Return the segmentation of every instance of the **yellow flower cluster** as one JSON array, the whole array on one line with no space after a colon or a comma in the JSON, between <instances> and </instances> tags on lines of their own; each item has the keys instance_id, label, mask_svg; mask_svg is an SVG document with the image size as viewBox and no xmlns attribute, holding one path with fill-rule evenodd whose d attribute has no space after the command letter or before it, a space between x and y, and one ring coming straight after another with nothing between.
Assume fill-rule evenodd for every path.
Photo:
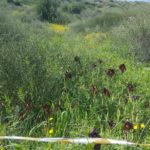
<instances>
[{"instance_id":1,"label":"yellow flower cluster","mask_svg":"<svg viewBox=\"0 0 150 150\"><path fill-rule=\"evenodd\" d=\"M50 136L51 137L52 137L54 133L54 129L52 128L50 128L48 132ZM51 116L48 120L49 123L52 123L53 118Z\"/></svg>"},{"instance_id":2,"label":"yellow flower cluster","mask_svg":"<svg viewBox=\"0 0 150 150\"><path fill-rule=\"evenodd\" d=\"M97 32L99 33L93 32L91 33L90 33L85 36L85 40L91 41L96 40L101 40L106 38L106 34L105 33Z\"/></svg>"},{"instance_id":3,"label":"yellow flower cluster","mask_svg":"<svg viewBox=\"0 0 150 150\"><path fill-rule=\"evenodd\" d=\"M142 122L142 124L135 124L133 127L134 130L143 129L145 128L145 126Z\"/></svg>"},{"instance_id":4,"label":"yellow flower cluster","mask_svg":"<svg viewBox=\"0 0 150 150\"><path fill-rule=\"evenodd\" d=\"M61 33L65 32L67 29L68 28L62 25L56 24L52 24L51 26L52 30L56 32Z\"/></svg>"},{"instance_id":5,"label":"yellow flower cluster","mask_svg":"<svg viewBox=\"0 0 150 150\"><path fill-rule=\"evenodd\" d=\"M49 132L50 135L53 135L54 131L53 129L50 129Z\"/></svg>"}]
</instances>

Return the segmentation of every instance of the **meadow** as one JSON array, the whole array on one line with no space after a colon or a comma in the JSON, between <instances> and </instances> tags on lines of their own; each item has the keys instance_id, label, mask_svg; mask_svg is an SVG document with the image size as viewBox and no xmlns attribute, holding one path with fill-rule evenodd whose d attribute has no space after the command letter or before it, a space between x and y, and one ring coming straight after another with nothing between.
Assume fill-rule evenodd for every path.
<instances>
[{"instance_id":1,"label":"meadow","mask_svg":"<svg viewBox=\"0 0 150 150\"><path fill-rule=\"evenodd\" d=\"M56 17L49 20L49 16L45 18L40 14L43 10L41 6L41 2L34 0L7 1L1 0L0 5L0 136L9 135L13 135L35 137L67 137L71 138L78 137L89 137L92 129L96 129L98 134L103 138L124 139L137 143L150 143L150 48L150 4L146 3L134 3L106 1L98 3L92 3L84 1L70 1L64 0L59 7L56 15L64 15L61 17ZM50 144L46 143L26 142L12 141L8 140L6 141L0 141L0 150L92 150L95 145ZM137 149L149 150L150 147L133 147L114 145L102 145L101 150L139 150Z\"/></svg>"}]
</instances>

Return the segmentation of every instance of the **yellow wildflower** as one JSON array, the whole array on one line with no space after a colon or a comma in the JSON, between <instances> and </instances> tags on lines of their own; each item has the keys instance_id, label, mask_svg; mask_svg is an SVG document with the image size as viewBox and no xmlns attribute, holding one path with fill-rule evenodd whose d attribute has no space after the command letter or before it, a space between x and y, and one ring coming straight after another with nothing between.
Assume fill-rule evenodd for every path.
<instances>
[{"instance_id":1,"label":"yellow wildflower","mask_svg":"<svg viewBox=\"0 0 150 150\"><path fill-rule=\"evenodd\" d=\"M67 29L65 26L57 24L52 24L51 26L53 31L60 33L62 33L66 31Z\"/></svg>"},{"instance_id":2,"label":"yellow wildflower","mask_svg":"<svg viewBox=\"0 0 150 150\"><path fill-rule=\"evenodd\" d=\"M84 40L92 41L105 39L106 38L106 34L105 33L97 32L99 33L93 32L88 34L84 37L86 39Z\"/></svg>"},{"instance_id":3,"label":"yellow wildflower","mask_svg":"<svg viewBox=\"0 0 150 150\"><path fill-rule=\"evenodd\" d=\"M138 125L134 125L133 128L135 130L136 130L140 127Z\"/></svg>"},{"instance_id":4,"label":"yellow wildflower","mask_svg":"<svg viewBox=\"0 0 150 150\"><path fill-rule=\"evenodd\" d=\"M145 126L143 122L141 125L140 123L140 127L141 129L145 128Z\"/></svg>"},{"instance_id":5,"label":"yellow wildflower","mask_svg":"<svg viewBox=\"0 0 150 150\"><path fill-rule=\"evenodd\" d=\"M52 129L51 130L50 128L49 133L51 136L54 132L54 130Z\"/></svg>"}]
</instances>

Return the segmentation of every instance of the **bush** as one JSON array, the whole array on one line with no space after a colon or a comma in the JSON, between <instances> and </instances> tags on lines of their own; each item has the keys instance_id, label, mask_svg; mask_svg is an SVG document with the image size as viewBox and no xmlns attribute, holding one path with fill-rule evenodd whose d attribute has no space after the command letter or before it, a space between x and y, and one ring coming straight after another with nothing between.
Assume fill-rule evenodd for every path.
<instances>
[{"instance_id":1,"label":"bush","mask_svg":"<svg viewBox=\"0 0 150 150\"><path fill-rule=\"evenodd\" d=\"M146 62L150 62L150 29L148 28L142 28L142 27L138 30L140 30L140 34L139 36L135 36L137 43L139 43L139 47L136 47L138 48L134 50L136 50L135 53L139 58L141 61Z\"/></svg>"},{"instance_id":2,"label":"bush","mask_svg":"<svg viewBox=\"0 0 150 150\"><path fill-rule=\"evenodd\" d=\"M31 32L21 24L15 20L15 22L5 14L1 13L0 18L0 101L5 104L6 112L2 115L6 116L8 112L13 114L17 103L19 107L19 112L23 108L24 102L27 101L33 102L35 106L39 103L39 99L41 101L46 100L49 92L45 92L51 88L48 88L48 78L46 72L45 63L46 57L45 59L46 54L45 49L41 50L40 45L41 47L40 43L35 37L33 41Z\"/></svg>"},{"instance_id":3,"label":"bush","mask_svg":"<svg viewBox=\"0 0 150 150\"><path fill-rule=\"evenodd\" d=\"M57 0L43 0L40 4L39 9L40 10L38 10L42 18L42 19L47 20L51 22L57 22L59 17L58 9L59 5L59 1Z\"/></svg>"},{"instance_id":4,"label":"bush","mask_svg":"<svg viewBox=\"0 0 150 150\"><path fill-rule=\"evenodd\" d=\"M62 9L65 13L66 12L73 14L80 14L85 8L84 3L78 2L73 2L71 3L67 3L63 4Z\"/></svg>"},{"instance_id":5,"label":"bush","mask_svg":"<svg viewBox=\"0 0 150 150\"><path fill-rule=\"evenodd\" d=\"M137 18L132 18L132 19L129 23L127 31L128 31L128 33L129 39L132 45L132 48L131 49L137 58L142 62L150 62L150 23L148 18L139 19Z\"/></svg>"},{"instance_id":6,"label":"bush","mask_svg":"<svg viewBox=\"0 0 150 150\"><path fill-rule=\"evenodd\" d=\"M88 30L94 31L92 30L101 31L106 31L111 30L112 27L119 25L119 24L122 20L126 18L126 16L124 14L120 13L109 13L107 12L103 14L99 16L98 16L82 21L81 21L77 23L72 25L73 29L77 32L81 32L82 30L82 32L87 30L90 31Z\"/></svg>"},{"instance_id":7,"label":"bush","mask_svg":"<svg viewBox=\"0 0 150 150\"><path fill-rule=\"evenodd\" d=\"M7 0L8 3L13 3L13 0Z\"/></svg>"},{"instance_id":8,"label":"bush","mask_svg":"<svg viewBox=\"0 0 150 150\"><path fill-rule=\"evenodd\" d=\"M12 3L16 5L17 6L21 6L22 5L20 1L21 0L7 0L8 3Z\"/></svg>"}]
</instances>

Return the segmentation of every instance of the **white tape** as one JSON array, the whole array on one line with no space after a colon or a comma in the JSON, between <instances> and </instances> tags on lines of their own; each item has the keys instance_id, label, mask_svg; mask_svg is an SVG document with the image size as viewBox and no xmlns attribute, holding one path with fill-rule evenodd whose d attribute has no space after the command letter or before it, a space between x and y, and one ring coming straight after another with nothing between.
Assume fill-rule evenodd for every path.
<instances>
[{"instance_id":1,"label":"white tape","mask_svg":"<svg viewBox=\"0 0 150 150\"><path fill-rule=\"evenodd\" d=\"M28 137L12 136L0 136L0 140L18 140L33 141L42 142L57 143L67 143L82 144L112 144L127 145L136 145L136 144L131 142L118 140L109 139L97 138L36 138Z\"/></svg>"},{"instance_id":2,"label":"white tape","mask_svg":"<svg viewBox=\"0 0 150 150\"><path fill-rule=\"evenodd\" d=\"M108 144L112 145L117 144L115 145L120 145L137 146L150 147L150 144L142 144L134 143L123 140L108 139L100 138L38 138L28 137L12 136L0 136L0 140L16 140L27 141L44 142L54 143L65 144L100 144L104 145Z\"/></svg>"}]
</instances>

